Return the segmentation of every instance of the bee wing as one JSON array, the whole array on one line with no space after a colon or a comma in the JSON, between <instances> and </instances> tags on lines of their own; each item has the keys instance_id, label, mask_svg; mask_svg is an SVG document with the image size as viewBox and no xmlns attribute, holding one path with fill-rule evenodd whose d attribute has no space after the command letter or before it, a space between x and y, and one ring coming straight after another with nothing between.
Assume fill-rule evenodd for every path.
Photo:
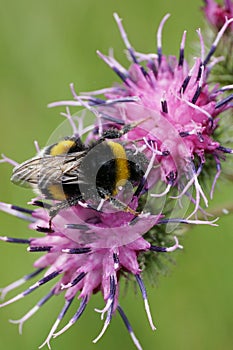
<instances>
[{"instance_id":1,"label":"bee wing","mask_svg":"<svg viewBox=\"0 0 233 350\"><path fill-rule=\"evenodd\" d=\"M77 171L86 152L82 151L83 152L77 152L59 155L55 156L45 155L41 157L35 157L28 160L24 162L18 166L14 168L12 176L11 181L22 186L34 185L38 185L40 187L45 187L51 184L60 183L64 180L70 178L70 179L75 177L77 181Z\"/></svg>"}]
</instances>

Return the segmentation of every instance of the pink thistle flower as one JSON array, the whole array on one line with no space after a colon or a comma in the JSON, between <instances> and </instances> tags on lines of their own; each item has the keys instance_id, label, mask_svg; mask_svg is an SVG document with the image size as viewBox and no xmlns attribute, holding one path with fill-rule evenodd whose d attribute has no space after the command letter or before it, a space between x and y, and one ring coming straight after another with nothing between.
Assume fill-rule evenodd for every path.
<instances>
[{"instance_id":1,"label":"pink thistle flower","mask_svg":"<svg viewBox=\"0 0 233 350\"><path fill-rule=\"evenodd\" d=\"M233 63L232 65L233 45L233 38L232 34L233 28L233 23L230 23L228 28L225 33L216 53L222 56L217 58L218 62L219 62L210 73L209 81L220 84L222 88L226 91L232 91L233 88L232 81ZM231 19L233 16L233 4L232 0L225 0L222 4L218 3L213 0L205 0L205 5L202 9L205 16L206 22L211 25L206 29L205 35L207 39L213 37L220 28L225 24L226 18ZM228 120L225 118L224 124L227 129ZM229 128L231 124L229 120ZM228 135L228 140L230 137Z\"/></svg>"},{"instance_id":2,"label":"pink thistle flower","mask_svg":"<svg viewBox=\"0 0 233 350\"><path fill-rule=\"evenodd\" d=\"M96 309L96 311L101 313L101 320L107 314L102 331L94 341L95 342L103 335L111 320L113 313L118 310L137 348L142 349L134 334L127 318L118 302L119 286L119 279L122 274L130 273L134 275L142 294L148 319L152 329L155 330L148 303L146 290L141 277L141 271L138 260L138 255L142 252L172 252L182 247L175 236L175 244L168 248L153 245L142 237L146 232L156 225L164 224L161 215L141 215L139 219L134 222L127 219L122 213L112 220L107 215L89 209L75 207L60 211L53 221L53 231L47 233L45 227L48 227L49 215L44 209L31 210L12 205L1 203L0 209L10 214L30 222L31 228L45 233L44 237L27 239L7 237L0 237L1 241L12 243L28 245L28 252L47 252L34 263L36 270L1 290L3 299L11 291L47 270L41 278L24 291L0 305L0 307L4 307L25 297L40 287L60 276L60 280L52 286L50 292L46 295L30 310L20 319L10 321L19 325L19 330L22 334L23 324L31 317L52 297L65 291L65 304L57 319L42 346L47 344L50 349L50 341L52 337L56 337L71 327L81 316L92 294L101 291L105 301L105 306L102 310ZM75 297L79 293L80 304L76 313L62 329L57 332L58 327ZM33 204L44 205L38 201ZM185 219L181 222L188 223Z\"/></svg>"},{"instance_id":3,"label":"pink thistle flower","mask_svg":"<svg viewBox=\"0 0 233 350\"><path fill-rule=\"evenodd\" d=\"M223 4L219 4L214 0L204 0L205 4L203 8L206 18L210 24L218 30L224 25L226 17L227 18L232 18L233 16L233 2L230 0L224 0ZM231 24L230 26L232 30L233 28L233 24Z\"/></svg>"},{"instance_id":4,"label":"pink thistle flower","mask_svg":"<svg viewBox=\"0 0 233 350\"><path fill-rule=\"evenodd\" d=\"M55 295L65 293L65 303L42 346L46 345L50 348L51 337L56 337L66 331L80 318L93 294L99 291L103 294L105 305L103 309L96 309L101 315L102 321L106 315L103 327L100 333L94 340L95 343L100 339L108 327L114 313L118 311L124 322L135 345L138 349L142 349L123 310L118 301L120 278L134 276L142 295L147 316L152 330L156 329L153 322L149 306L146 289L141 276L142 272L140 265L140 255L144 253L154 255L154 262L159 261L159 253L169 253L182 248L174 235L175 245L166 248L165 242L170 242L171 236L163 233L162 226L168 223L201 224L215 225L214 221L196 221L179 218L165 218L160 212L156 215L149 212L141 213L135 217L132 210L137 209L141 194L140 190L138 195L134 195L131 204L132 212L123 211L120 207L116 212L108 206L102 210L97 210L81 202L71 207L61 209L53 219L50 227L49 203L36 199L30 203L40 208L32 210L0 202L0 210L29 222L31 229L43 233L44 237L34 238L16 238L4 236L0 237L0 241L18 244L27 244L29 253L46 252L34 264L36 270L14 282L1 290L3 299L11 291L39 275L44 273L42 277L22 292L7 301L0 304L0 308L20 300L44 285L59 277L60 278L51 288L49 293L44 296L41 300L20 319L10 321L19 325L19 330L22 334L23 324L31 317L50 299ZM68 310L76 295L81 300L77 311L70 320L61 330L57 331L58 327ZM17 171L22 166L8 158L4 157L3 161L15 166ZM150 162L146 172L147 174L151 169ZM156 151L150 160L155 160ZM40 160L46 161L46 156ZM147 178L145 173L143 179Z\"/></svg>"},{"instance_id":5,"label":"pink thistle flower","mask_svg":"<svg viewBox=\"0 0 233 350\"><path fill-rule=\"evenodd\" d=\"M71 207L63 206L52 219L49 214L55 208L37 198L32 203L40 208L31 210L4 203L0 204L1 210L30 222L30 228L43 233L44 237L25 239L6 237L0 237L1 241L28 245L28 252L46 252L35 263L35 271L2 289L2 296L45 271L43 276L24 291L0 305L4 307L25 297L40 287L60 277L48 293L25 315L20 319L11 322L19 324L20 333L24 323L42 307L52 296L65 292L65 303L42 346L47 345L50 349L50 340L66 331L80 318L93 294L99 291L103 294L105 305L103 309L96 309L104 323L101 333L93 340L97 343L108 327L115 311L119 312L137 349L142 349L118 300L120 278L126 274L134 276L142 295L149 323L152 330L156 330L151 315L145 286L141 275L140 258L141 253L150 253L158 257L160 253L168 253L182 248L175 236L175 244L167 248L165 243L170 242L170 236L162 232L162 225L183 223L215 225L215 222L166 217L163 213L163 208L154 208L153 198L165 197L168 192L174 189L178 200L185 194L195 205L194 213L199 209L201 196L207 205L207 200L198 180L207 159L211 155L216 162L217 172L214 184L220 172L220 161L224 153L233 153L231 149L223 147L213 136L218 124L218 117L220 113L230 108L231 97L219 99L223 91L215 87L211 90L208 85L207 78L211 64L210 60L222 35L232 21L228 19L218 34L209 53L205 58L203 41L200 33L202 56L196 59L191 70L184 58L185 32L182 39L179 60L172 56L166 57L162 54L162 28L168 16L163 19L158 31L158 53L145 55L134 51L129 42L119 17L114 15L130 56L133 62L129 70L124 69L112 56L107 57L100 53L99 54L124 82L117 86L77 97L72 84L74 100L51 104L51 106L66 105L87 107L96 117L96 123L83 130L80 119L78 130L73 122L68 109L66 115L73 129L73 134L79 142L79 151L87 152L84 159L89 155L89 142L96 140L95 147L102 145L108 139L118 139L119 143L126 153L135 170L140 157L147 160L143 175L138 182L132 182L131 187L136 187L127 203L123 201L128 188L120 183L118 193L104 193L103 200L95 206L95 196L73 202ZM80 301L77 311L67 324L61 330L56 331L78 292ZM51 161L51 154L43 154L37 147L38 155L30 160L32 175L38 180L41 174L33 168L34 161L38 166L38 159L44 161ZM5 156L4 161L16 166L16 170L27 180L28 173L24 176L25 164L19 166ZM194 183L197 198L193 199L189 190ZM88 133L85 145L80 143L82 133ZM107 99L102 99L94 96L104 93ZM158 191L158 184L164 184L162 191ZM170 210L165 203L165 215ZM141 61L146 61L146 68L142 66ZM117 160L122 158L116 155Z\"/></svg>"},{"instance_id":6,"label":"pink thistle flower","mask_svg":"<svg viewBox=\"0 0 233 350\"><path fill-rule=\"evenodd\" d=\"M123 123L131 123L145 118L149 119L142 124L149 142L153 142L158 154L155 159L155 164L160 164L155 177L167 186L161 194L166 195L172 188L177 187L179 191L177 198L181 198L193 184L196 190L195 209L192 214L199 210L201 197L207 207L208 201L198 181L198 176L202 173L202 169L209 159L214 159L216 166L216 173L210 195L212 199L215 183L221 172L221 160L226 152L232 154L232 150L220 144L215 135L218 127L221 113L232 108L233 94L222 98L224 92L230 90L231 86L219 88L217 84L212 88L208 82L208 77L212 68L219 61L212 57L224 33L233 22L233 18L226 21L217 35L208 53L206 55L203 38L200 30L197 31L200 39L201 49L201 56L194 59L194 65L190 68L184 58L186 32L184 32L181 43L179 59L173 56L166 57L162 52L162 29L169 15L164 16L157 33L157 54L144 54L136 52L131 45L119 17L116 13L114 16L127 50L127 55L132 64L128 70L115 60L111 51L108 57L98 51L97 53L118 76L122 80L122 84L92 92L84 93L78 97L71 83L71 90L74 100L68 101L62 101L51 103L48 107L65 106L98 106L98 111L108 114L118 119L122 119ZM136 139L140 136L135 132L131 139ZM106 99L95 96L105 94ZM187 186L182 180L184 176ZM159 193L151 194L158 197Z\"/></svg>"}]
</instances>

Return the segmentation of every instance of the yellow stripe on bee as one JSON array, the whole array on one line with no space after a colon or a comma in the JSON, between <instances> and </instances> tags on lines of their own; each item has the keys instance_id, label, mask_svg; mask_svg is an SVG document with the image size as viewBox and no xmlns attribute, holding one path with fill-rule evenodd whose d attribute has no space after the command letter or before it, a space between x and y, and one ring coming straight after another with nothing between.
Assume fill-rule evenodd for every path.
<instances>
[{"instance_id":1,"label":"yellow stripe on bee","mask_svg":"<svg viewBox=\"0 0 233 350\"><path fill-rule=\"evenodd\" d=\"M66 200L66 196L63 189L62 185L58 184L53 184L55 185L51 185L47 187L47 191L49 192L50 197L54 199L55 200L62 201Z\"/></svg>"},{"instance_id":2,"label":"yellow stripe on bee","mask_svg":"<svg viewBox=\"0 0 233 350\"><path fill-rule=\"evenodd\" d=\"M120 186L124 186L129 178L130 176L128 162L125 151L122 145L118 143L112 141L108 141L108 145L109 145L115 158L116 164L116 173L115 184L117 187ZM113 196L117 194L118 190L116 187L113 192Z\"/></svg>"},{"instance_id":3,"label":"yellow stripe on bee","mask_svg":"<svg viewBox=\"0 0 233 350\"><path fill-rule=\"evenodd\" d=\"M55 156L64 154L68 153L68 152L72 146L76 145L75 144L74 140L62 140L56 144L51 148L50 153L51 156Z\"/></svg>"}]
</instances>

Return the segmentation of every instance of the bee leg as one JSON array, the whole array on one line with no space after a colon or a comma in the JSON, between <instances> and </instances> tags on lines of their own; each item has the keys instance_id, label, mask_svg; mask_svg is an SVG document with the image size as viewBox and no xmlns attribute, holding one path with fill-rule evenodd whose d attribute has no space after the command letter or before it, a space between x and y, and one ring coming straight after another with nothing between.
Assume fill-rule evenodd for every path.
<instances>
[{"instance_id":1,"label":"bee leg","mask_svg":"<svg viewBox=\"0 0 233 350\"><path fill-rule=\"evenodd\" d=\"M125 212L127 212L135 216L138 216L140 213L131 208L127 205L114 197L110 196L106 196L106 200L107 200L116 208L121 210Z\"/></svg>"},{"instance_id":2,"label":"bee leg","mask_svg":"<svg viewBox=\"0 0 233 350\"><path fill-rule=\"evenodd\" d=\"M124 135L128 133L128 132L136 127L148 119L150 119L150 117L143 119L139 121L129 124L125 124L120 130L116 128L111 128L107 130L104 131L100 139L100 141L102 141L106 139L104 138L111 139L115 139L119 138Z\"/></svg>"},{"instance_id":3,"label":"bee leg","mask_svg":"<svg viewBox=\"0 0 233 350\"><path fill-rule=\"evenodd\" d=\"M49 210L50 219L49 223L51 226L52 219L58 214L60 210L65 209L67 209L72 206L79 204L80 200L81 200L81 196L75 196L77 197L72 197L59 203L52 206Z\"/></svg>"},{"instance_id":4,"label":"bee leg","mask_svg":"<svg viewBox=\"0 0 233 350\"><path fill-rule=\"evenodd\" d=\"M142 192L147 190L144 189L146 188L145 187L147 180L145 176L143 176L140 181L134 193L134 196L139 197Z\"/></svg>"},{"instance_id":5,"label":"bee leg","mask_svg":"<svg viewBox=\"0 0 233 350\"><path fill-rule=\"evenodd\" d=\"M52 221L53 219L58 213L62 208L64 208L63 202L56 205L50 207L49 210L49 227L45 227L37 226L37 230L41 232L51 233L55 231L52 228Z\"/></svg>"},{"instance_id":6,"label":"bee leg","mask_svg":"<svg viewBox=\"0 0 233 350\"><path fill-rule=\"evenodd\" d=\"M135 216L138 216L140 213L131 208L127 205L116 198L114 197L105 190L101 188L98 188L99 193L102 198L106 201L108 201L116 208L121 210L122 211L130 213Z\"/></svg>"},{"instance_id":7,"label":"bee leg","mask_svg":"<svg viewBox=\"0 0 233 350\"><path fill-rule=\"evenodd\" d=\"M107 130L104 131L101 137L101 140L106 138L109 139L115 139L119 138L130 131L133 127L132 128L131 124L128 124L123 127L123 128L119 130L116 128L111 128Z\"/></svg>"},{"instance_id":8,"label":"bee leg","mask_svg":"<svg viewBox=\"0 0 233 350\"><path fill-rule=\"evenodd\" d=\"M49 223L49 229L51 229L52 223L53 218L58 214L60 210L67 209L73 206L79 205L82 207L97 210L90 205L82 200L82 197L79 195L72 197L53 206L49 209L49 214L50 218Z\"/></svg>"}]
</instances>

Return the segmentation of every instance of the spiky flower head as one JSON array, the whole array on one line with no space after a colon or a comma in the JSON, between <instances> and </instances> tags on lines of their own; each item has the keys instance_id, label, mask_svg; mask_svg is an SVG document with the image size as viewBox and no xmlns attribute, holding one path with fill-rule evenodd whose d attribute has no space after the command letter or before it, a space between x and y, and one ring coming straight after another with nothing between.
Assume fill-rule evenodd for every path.
<instances>
[{"instance_id":1,"label":"spiky flower head","mask_svg":"<svg viewBox=\"0 0 233 350\"><path fill-rule=\"evenodd\" d=\"M228 92L224 100L228 105L232 107L233 91L232 77L233 75L233 63L232 59L233 53L233 23L230 23L221 40L216 50L218 64L216 64L210 72L209 77L209 84L216 85L224 91ZM226 0L219 2L212 0L205 0L202 8L206 24L204 34L205 41L210 42L228 18L229 19L233 17L233 4L232 0ZM230 109L225 113L224 120L220 121L220 126L218 129L218 139L228 147L232 147L233 136L232 121L232 114ZM224 171L224 175L232 181L232 172L231 170L232 166L228 166Z\"/></svg>"},{"instance_id":2,"label":"spiky flower head","mask_svg":"<svg viewBox=\"0 0 233 350\"><path fill-rule=\"evenodd\" d=\"M221 3L223 4L218 3L214 0L204 0L205 6L204 4L203 10L208 21L216 30L220 30L220 28L224 25L226 18L232 18L233 16L233 2L230 0L225 0ZM233 25L228 26L232 29L233 29Z\"/></svg>"},{"instance_id":3,"label":"spiky flower head","mask_svg":"<svg viewBox=\"0 0 233 350\"><path fill-rule=\"evenodd\" d=\"M233 24L231 23L228 27L224 34L216 53L219 55L219 64L215 66L211 72L209 81L215 83L219 83L226 90L231 90L232 92L233 87L232 83L233 67L232 59L233 51ZM208 26L205 31L205 35L206 39L213 38L225 22L227 18L229 19L233 17L233 4L232 0L225 0L220 4L213 0L204 0L205 4L202 9L205 17L206 22ZM231 93L231 100L233 95Z\"/></svg>"},{"instance_id":4,"label":"spiky flower head","mask_svg":"<svg viewBox=\"0 0 233 350\"><path fill-rule=\"evenodd\" d=\"M77 95L71 83L71 90L75 101L63 101L51 103L50 107L65 105L72 106L98 106L99 110L121 119L125 123L130 123L144 118L147 119L143 124L147 139L154 142L157 154L155 161L159 166L156 172L156 179L161 181L166 187L163 194L167 193L172 188L176 187L180 192L179 199L193 183L196 190L196 210L197 210L201 196L207 206L207 200L197 181L197 177L201 172L206 163L213 160L216 165L217 173L213 183L211 193L212 197L216 179L219 175L221 168L220 161L225 153L231 153L231 150L219 144L216 134L220 120L219 116L224 112L232 108L231 101L232 95L225 97L224 93L229 87L220 88L217 84L213 86L209 84L208 80L211 70L219 62L213 55L224 33L232 23L233 19L225 19L225 23L216 35L209 52L205 53L205 47L201 31L197 31L200 41L200 56L195 58L192 66L190 68L184 57L186 30L181 41L179 58L162 55L162 29L170 14L163 18L157 32L157 54L143 54L134 50L129 41L120 19L116 13L115 18L127 50L127 56L132 63L128 70L113 58L112 50L108 57L98 51L97 53L120 78L123 82L112 87L88 93ZM96 96L105 94L105 99ZM109 112L109 106L115 107ZM137 139L139 135L135 134L134 138Z\"/></svg>"},{"instance_id":5,"label":"spiky flower head","mask_svg":"<svg viewBox=\"0 0 233 350\"><path fill-rule=\"evenodd\" d=\"M1 237L2 241L28 245L28 252L46 252L35 263L35 271L1 290L3 298L8 292L41 273L45 273L42 277L23 292L0 305L5 306L25 297L41 286L60 277L48 293L22 318L13 322L19 324L21 332L23 324L53 296L65 292L65 304L42 346L46 344L50 347L50 340L70 328L80 317L93 294L100 291L103 295L105 305L103 309L96 309L101 315L102 320L106 316L102 330L93 342L98 341L109 325L113 315L117 309L122 318L137 349L141 347L123 310L119 304L119 284L122 277L134 276L143 297L145 308L151 328L155 329L148 303L146 290L142 278L141 254L155 256L155 263L161 253L168 253L182 247L174 235L175 244L169 247L165 246L171 242L171 237L161 228L168 223L215 224L213 222L185 219L181 217L171 217L170 200L156 207L157 198L165 198L168 193L176 194L175 203L185 196L195 205L192 214L200 209L200 197L208 204L198 180L207 159L211 156L216 163L217 171L214 183L220 171L220 162L224 153L232 153L232 151L219 144L215 137L219 114L231 107L222 96L222 91L216 87L210 89L207 82L208 73L215 61L211 59L216 47L224 32L232 21L226 21L216 38L209 53L205 57L203 40L200 31L201 57L195 59L194 65L190 68L184 58L185 32L182 39L179 58L163 55L161 42L163 25L168 16L163 19L158 29L158 54L143 54L136 52L131 46L118 16L114 15L128 51L129 57L133 62L129 70L122 67L111 54L108 58L99 52L99 56L121 77L122 83L110 88L79 96L71 85L74 101L64 101L50 105L84 106L96 116L96 122L84 131L79 118L79 129L75 127L68 108L66 115L73 128L73 135L77 138L88 130L87 138L84 144L79 143L79 147L85 152L88 148L87 157L95 147L87 148L92 139L98 141L94 144L97 148L109 138L117 138L120 146L111 146L118 161L119 183L116 193L104 193L104 198L94 207L96 196L90 197L91 192L87 190L87 200L79 200L70 207L64 206L56 214L51 221L50 215L51 211L50 205L37 198L31 202L40 208L33 210L25 209L17 206L1 203L0 209L30 222L30 228L43 233L43 237L27 239ZM129 187L125 185L128 175L125 165L127 161L138 165L140 157L147 160L142 162L145 167L143 175L139 182L133 183ZM64 328L57 332L59 325L77 294L80 301L77 311ZM38 154L32 161L47 162L46 154L38 150ZM26 170L9 159L3 159L16 166L16 171ZM192 197L191 188L193 183L197 195ZM104 94L106 98L96 98L97 94ZM121 178L124 172L126 179Z\"/></svg>"}]
</instances>

